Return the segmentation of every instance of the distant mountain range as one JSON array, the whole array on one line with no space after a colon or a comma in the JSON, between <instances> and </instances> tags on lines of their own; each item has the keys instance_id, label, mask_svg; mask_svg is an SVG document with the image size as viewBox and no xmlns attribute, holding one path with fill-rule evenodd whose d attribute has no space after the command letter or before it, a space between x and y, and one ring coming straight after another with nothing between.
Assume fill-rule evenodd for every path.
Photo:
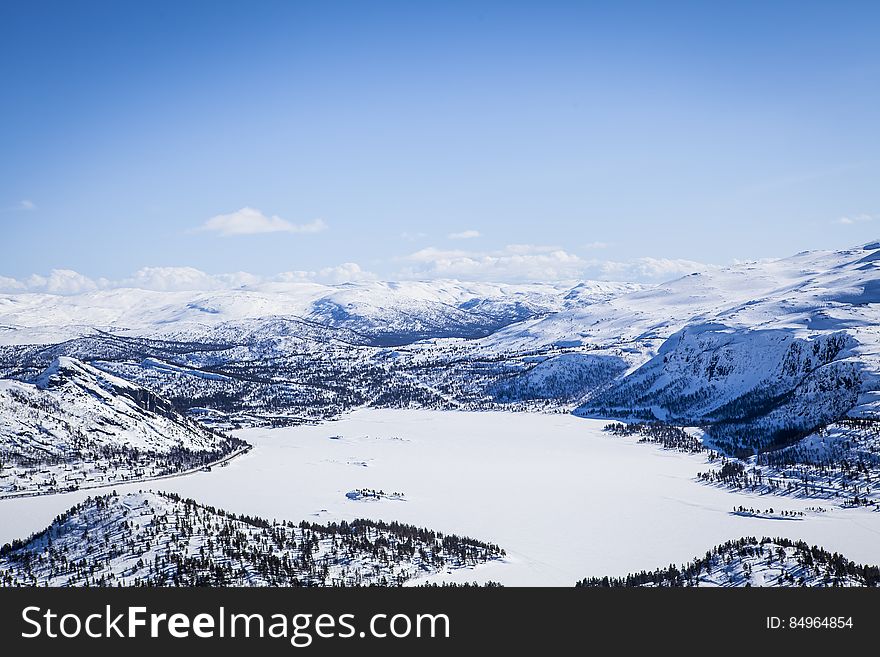
<instances>
[{"instance_id":1,"label":"distant mountain range","mask_svg":"<svg viewBox=\"0 0 880 657\"><path fill-rule=\"evenodd\" d=\"M561 285L492 285L446 281L339 285L268 284L214 292L158 292L124 288L71 296L16 294L0 296L0 497L45 494L155 479L221 466L251 446L227 433L227 429L318 422L363 407L565 412L640 423L633 431L691 453L711 449L716 467L697 476L702 483L783 495L818 496L849 507L876 505L877 446L880 442L880 242L842 251L805 252L785 259L713 269L654 286L596 282ZM0 584L105 585L251 585L402 584L417 577L501 558L499 546L393 523L279 524L231 514L165 493L98 496L72 508L44 531L0 550ZM691 563L618 578L587 578L584 586L876 586L877 570L795 541L744 538L717 547ZM686 432L659 424L693 427Z\"/></svg>"},{"instance_id":2,"label":"distant mountain range","mask_svg":"<svg viewBox=\"0 0 880 657\"><path fill-rule=\"evenodd\" d=\"M239 339L269 323L284 335L284 326L309 335L309 330L323 338L374 346L397 346L428 338L456 337L471 338L484 336L510 324L568 308L587 305L644 287L632 283L587 282L576 285L463 283L455 281L425 282L367 282L328 286L309 283L268 283L227 290L207 292L161 292L138 289L116 289L66 296L33 293L0 295L0 344L49 344L103 332L121 335L180 341Z\"/></svg>"},{"instance_id":3,"label":"distant mountain range","mask_svg":"<svg viewBox=\"0 0 880 657\"><path fill-rule=\"evenodd\" d=\"M118 289L71 296L19 294L0 296L0 362L8 408L42 399L70 405L74 419L83 400L71 395L60 396L36 382L45 368L71 369L72 357L90 365L75 365L92 378L104 377L117 392L129 384L165 400L159 409L177 409L201 423L221 428L321 420L362 406L575 411L579 415L702 426L716 450L741 455L789 446L843 417L880 417L880 242L851 249L801 253L786 259L741 264L688 275L657 286L595 282L566 285L469 284L452 281L348 284L337 286L275 283L208 293ZM7 420L4 452L40 449L36 428L22 441L15 421ZM181 446L205 443L199 425L165 414L171 423ZM149 445L150 424L131 412L127 428ZM78 390L108 390L95 382L70 388Z\"/></svg>"}]
</instances>

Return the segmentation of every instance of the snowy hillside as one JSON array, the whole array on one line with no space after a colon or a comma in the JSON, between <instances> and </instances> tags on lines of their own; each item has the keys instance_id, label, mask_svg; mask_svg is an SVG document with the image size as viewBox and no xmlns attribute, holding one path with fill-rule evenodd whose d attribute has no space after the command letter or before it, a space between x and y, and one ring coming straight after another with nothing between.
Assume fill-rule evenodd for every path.
<instances>
[{"instance_id":1,"label":"snowy hillside","mask_svg":"<svg viewBox=\"0 0 880 657\"><path fill-rule=\"evenodd\" d=\"M747 490L754 493L832 500L846 507L872 507L880 510L880 420L864 418L843 418L822 428L789 446L755 455L742 460L714 459L719 466L697 474L701 481L737 490Z\"/></svg>"},{"instance_id":2,"label":"snowy hillside","mask_svg":"<svg viewBox=\"0 0 880 657\"><path fill-rule=\"evenodd\" d=\"M586 282L575 285L510 285L437 281L433 282L367 283L333 286L275 283L207 293L110 290L66 297L28 294L0 296L0 322L7 327L0 350L0 376L19 379L32 377L58 357L70 356L98 365L101 369L154 391L198 417L229 427L267 423L293 423L323 419L366 404L471 407L493 401L486 389L498 379L521 373L530 366L517 360L472 368L471 341L510 323L600 301L643 286L601 282ZM449 368L452 358L463 364L457 368ZM598 376L607 377L608 368L601 366Z\"/></svg>"},{"instance_id":3,"label":"snowy hillside","mask_svg":"<svg viewBox=\"0 0 880 657\"><path fill-rule=\"evenodd\" d=\"M30 381L0 380L0 495L58 491L127 480L155 477L209 464L244 448L245 443L207 429L177 412L168 401L145 389L71 358L59 357L45 370Z\"/></svg>"},{"instance_id":4,"label":"snowy hillside","mask_svg":"<svg viewBox=\"0 0 880 657\"><path fill-rule=\"evenodd\" d=\"M568 353L554 356L536 357L527 360L539 363L524 373L502 379L490 389L491 396L501 403L539 399L562 401L577 400L587 391L597 389L628 370L626 361L621 358L578 353Z\"/></svg>"},{"instance_id":5,"label":"snowy hillside","mask_svg":"<svg viewBox=\"0 0 880 657\"><path fill-rule=\"evenodd\" d=\"M225 333L235 334L242 323L254 328L254 321L291 320L304 328L310 325L340 333L348 340L377 346L403 344L427 337L482 337L508 324L554 312L565 307L579 307L643 287L625 283L588 282L573 286L544 284L514 285L449 281L413 282L369 282L326 286L309 283L269 283L211 292L161 292L138 289L114 289L67 296L28 293L0 295L0 342L7 344L53 343L101 331L193 342L208 334L215 336Z\"/></svg>"},{"instance_id":6,"label":"snowy hillside","mask_svg":"<svg viewBox=\"0 0 880 657\"><path fill-rule=\"evenodd\" d=\"M858 565L839 554L830 552L803 542L784 539L768 539L742 538L713 548L706 555L680 567L672 565L649 572L643 571L619 578L595 577L582 580L576 585L583 587L760 587L851 587L880 586L880 567L868 565Z\"/></svg>"},{"instance_id":7,"label":"snowy hillside","mask_svg":"<svg viewBox=\"0 0 880 657\"><path fill-rule=\"evenodd\" d=\"M236 516L169 493L142 493L93 497L61 514L44 532L0 548L0 586L42 585L57 586L399 586L410 579L461 568L469 568L504 556L500 547L453 535L446 535L408 525L360 520L331 525L274 523L256 517Z\"/></svg>"},{"instance_id":8,"label":"snowy hillside","mask_svg":"<svg viewBox=\"0 0 880 657\"><path fill-rule=\"evenodd\" d=\"M615 296L607 301L564 310L542 319L517 324L496 333L484 342L497 348L578 343L598 348L627 347L636 366L648 359L662 342L689 325L716 323L732 328L761 330L777 328L801 332L869 328L876 326L871 305L879 301L880 242L842 251L812 251L773 261L748 263L692 274L649 288Z\"/></svg>"},{"instance_id":9,"label":"snowy hillside","mask_svg":"<svg viewBox=\"0 0 880 657\"><path fill-rule=\"evenodd\" d=\"M578 414L661 420L679 424L706 424L715 444L729 452L763 450L786 445L845 415L871 415L880 411L880 297L877 292L880 281L880 243L857 249L826 253L807 253L771 263L738 266L721 272L685 277L650 291L627 295L580 313L579 320L586 328L582 337L597 343L615 344L612 334L627 324L623 338L633 340L632 361L636 368L609 388L592 392ZM557 328L563 313L544 321Z\"/></svg>"},{"instance_id":10,"label":"snowy hillside","mask_svg":"<svg viewBox=\"0 0 880 657\"><path fill-rule=\"evenodd\" d=\"M713 443L729 453L779 447L845 415L858 401L863 363L850 357L857 341L845 332L818 334L809 339L797 338L794 333L778 329L738 331L721 325L699 325L686 328L673 336L662 345L657 356L609 389L593 396L577 413L594 413L650 420L656 419L680 425L710 424Z\"/></svg>"}]
</instances>

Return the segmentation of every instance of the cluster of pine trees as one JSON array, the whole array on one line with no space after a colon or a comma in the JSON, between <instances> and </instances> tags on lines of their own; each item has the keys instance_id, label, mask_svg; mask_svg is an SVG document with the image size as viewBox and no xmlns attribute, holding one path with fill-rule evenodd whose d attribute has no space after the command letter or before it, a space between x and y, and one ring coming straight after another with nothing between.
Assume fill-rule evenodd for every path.
<instances>
[{"instance_id":1,"label":"cluster of pine trees","mask_svg":"<svg viewBox=\"0 0 880 657\"><path fill-rule=\"evenodd\" d=\"M877 492L880 485L880 475L877 470L868 467L863 463L842 462L832 465L792 465L785 467L748 467L741 461L721 457L721 468L696 473L701 482L729 487L734 489L804 497L816 497L825 499L846 498L846 504L853 506L878 505Z\"/></svg>"},{"instance_id":2,"label":"cluster of pine trees","mask_svg":"<svg viewBox=\"0 0 880 657\"><path fill-rule=\"evenodd\" d=\"M396 491L387 493L381 489L377 490L373 489L362 488L351 491L346 494L349 499L364 499L362 498L378 500L387 498L390 499L402 500L406 497L402 492Z\"/></svg>"},{"instance_id":3,"label":"cluster of pine trees","mask_svg":"<svg viewBox=\"0 0 880 657\"><path fill-rule=\"evenodd\" d=\"M233 514L167 493L119 497L115 493L84 501L57 517L50 527L24 541L15 541L0 548L0 585L125 586L399 586L413 577L443 569L471 566L505 555L498 545L405 524L366 520L326 524L270 522L262 518Z\"/></svg>"},{"instance_id":4,"label":"cluster of pine trees","mask_svg":"<svg viewBox=\"0 0 880 657\"><path fill-rule=\"evenodd\" d=\"M806 516L804 511L785 510L781 509L775 512L772 507L768 509L762 510L751 507L747 507L740 505L733 508L733 513L754 516L772 516L774 515L785 518L798 518Z\"/></svg>"},{"instance_id":5,"label":"cluster of pine trees","mask_svg":"<svg viewBox=\"0 0 880 657\"><path fill-rule=\"evenodd\" d=\"M122 444L98 445L77 438L74 431L71 443L73 449L63 453L45 453L41 455L26 455L6 449L0 449L0 475L7 468L17 468L15 475L19 485L23 485L36 474L46 474L41 492L75 490L82 483L93 483L99 480L107 483L165 476L184 471L207 467L239 451L251 449L248 443L231 435L210 429L216 439L212 449L194 450L176 445L165 451L135 449Z\"/></svg>"},{"instance_id":6,"label":"cluster of pine trees","mask_svg":"<svg viewBox=\"0 0 880 657\"><path fill-rule=\"evenodd\" d=\"M758 455L758 464L776 467L783 467L795 465L807 465L822 469L824 473L838 471L844 474L866 472L870 469L880 468L880 418L867 417L865 418L844 418L829 426L821 428L816 432L819 437L825 439L820 443L813 441L808 444L798 444L782 449Z\"/></svg>"},{"instance_id":7,"label":"cluster of pine trees","mask_svg":"<svg viewBox=\"0 0 880 657\"><path fill-rule=\"evenodd\" d=\"M604 426L604 431L619 436L627 436L640 435L639 442L657 444L666 449L671 449L688 453L697 453L711 450L704 446L701 439L690 434L679 427L657 422L651 423L611 423Z\"/></svg>"},{"instance_id":8,"label":"cluster of pine trees","mask_svg":"<svg viewBox=\"0 0 880 657\"><path fill-rule=\"evenodd\" d=\"M722 579L727 585L748 586L755 564L774 566L780 573L776 586L831 586L854 585L868 587L880 586L880 570L877 566L859 565L840 555L803 542L782 538L763 538L746 537L729 541L708 551L704 556L680 567L672 565L649 572L643 571L622 577L593 577L578 581L577 587L690 587L697 586L719 570L725 571ZM732 570L736 573L733 578L728 573Z\"/></svg>"},{"instance_id":9,"label":"cluster of pine trees","mask_svg":"<svg viewBox=\"0 0 880 657\"><path fill-rule=\"evenodd\" d=\"M423 588L503 588L504 585L496 581L489 580L483 583L479 583L475 581L471 582L463 582L459 583L453 582L443 582L439 583L433 582L429 582L418 585Z\"/></svg>"}]
</instances>

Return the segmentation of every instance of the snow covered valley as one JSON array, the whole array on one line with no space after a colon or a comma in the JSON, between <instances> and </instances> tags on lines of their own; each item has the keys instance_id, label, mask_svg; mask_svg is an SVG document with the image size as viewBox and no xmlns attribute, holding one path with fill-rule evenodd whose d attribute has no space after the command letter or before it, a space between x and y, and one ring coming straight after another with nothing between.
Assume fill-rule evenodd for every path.
<instances>
[{"instance_id":1,"label":"snow covered valley","mask_svg":"<svg viewBox=\"0 0 880 657\"><path fill-rule=\"evenodd\" d=\"M337 421L277 429L255 428L235 432L255 448L218 469L155 482L115 486L118 493L148 489L172 492L225 511L283 521L324 523L359 518L400 522L498 544L507 556L474 566L447 569L411 581L496 581L508 585L571 585L587 577L617 576L683 563L726 541L748 536L802 540L861 563L876 564L880 550L880 514L870 508L843 508L838 502L736 491L697 482L696 473L706 469L706 457L639 443L637 437L614 436L602 430L606 422L562 414L366 409L349 413ZM46 528L54 518L97 491L0 500L0 545ZM733 513L739 506L756 509L758 513ZM347 495L354 491L376 491L381 495Z\"/></svg>"},{"instance_id":2,"label":"snow covered valley","mask_svg":"<svg viewBox=\"0 0 880 657\"><path fill-rule=\"evenodd\" d=\"M41 537L0 552L11 559L6 582L130 583L191 582L256 584L474 581L529 585L615 582L778 585L876 584L880 551L880 241L842 250L803 252L787 258L712 268L652 286L585 281L515 285L451 281L353 282L330 286L290 282L207 290L104 289L70 295L15 292L0 297L0 498L0 545L46 529L70 550L51 547ZM147 508L167 509L133 527L125 497L107 497L113 491L166 490L198 504L144 494ZM176 547L143 569L125 565L158 544ZM69 528L98 526L82 553ZM395 527L332 525L358 518L404 523ZM52 523L91 494L101 498ZM271 545L283 546L285 562L277 569ZM124 536L125 553L104 548ZM48 576L28 569L49 560Z\"/></svg>"}]
</instances>

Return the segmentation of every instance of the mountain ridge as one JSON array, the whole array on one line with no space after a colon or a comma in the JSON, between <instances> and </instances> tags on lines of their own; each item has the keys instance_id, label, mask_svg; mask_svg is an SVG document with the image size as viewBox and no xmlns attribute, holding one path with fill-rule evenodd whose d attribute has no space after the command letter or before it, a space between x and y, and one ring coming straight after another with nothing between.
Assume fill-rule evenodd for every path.
<instances>
[{"instance_id":1,"label":"mountain ridge","mask_svg":"<svg viewBox=\"0 0 880 657\"><path fill-rule=\"evenodd\" d=\"M690 274L652 287L599 283L571 285L464 284L450 281L352 284L333 287L276 284L203 294L142 292L153 301L131 314L132 300L117 290L78 297L57 297L50 313L35 315L29 301L17 298L0 303L0 324L31 324L4 334L12 342L34 331L43 338L58 317L138 320L60 343L0 346L0 375L25 380L58 356L71 355L90 362L106 372L145 387L205 419L231 426L319 421L362 406L575 411L579 415L620 419L657 420L708 427L707 436L729 454L783 447L844 416L880 416L880 249L875 242L839 251L811 251L772 261L751 262ZM128 300L114 312L107 305L120 294ZM300 315L277 314L295 309Z\"/></svg>"},{"instance_id":2,"label":"mountain ridge","mask_svg":"<svg viewBox=\"0 0 880 657\"><path fill-rule=\"evenodd\" d=\"M208 465L246 447L244 442L203 426L177 411L171 402L147 389L69 357L57 357L43 372L27 381L0 380L0 495L54 492L98 484L150 478Z\"/></svg>"}]
</instances>

